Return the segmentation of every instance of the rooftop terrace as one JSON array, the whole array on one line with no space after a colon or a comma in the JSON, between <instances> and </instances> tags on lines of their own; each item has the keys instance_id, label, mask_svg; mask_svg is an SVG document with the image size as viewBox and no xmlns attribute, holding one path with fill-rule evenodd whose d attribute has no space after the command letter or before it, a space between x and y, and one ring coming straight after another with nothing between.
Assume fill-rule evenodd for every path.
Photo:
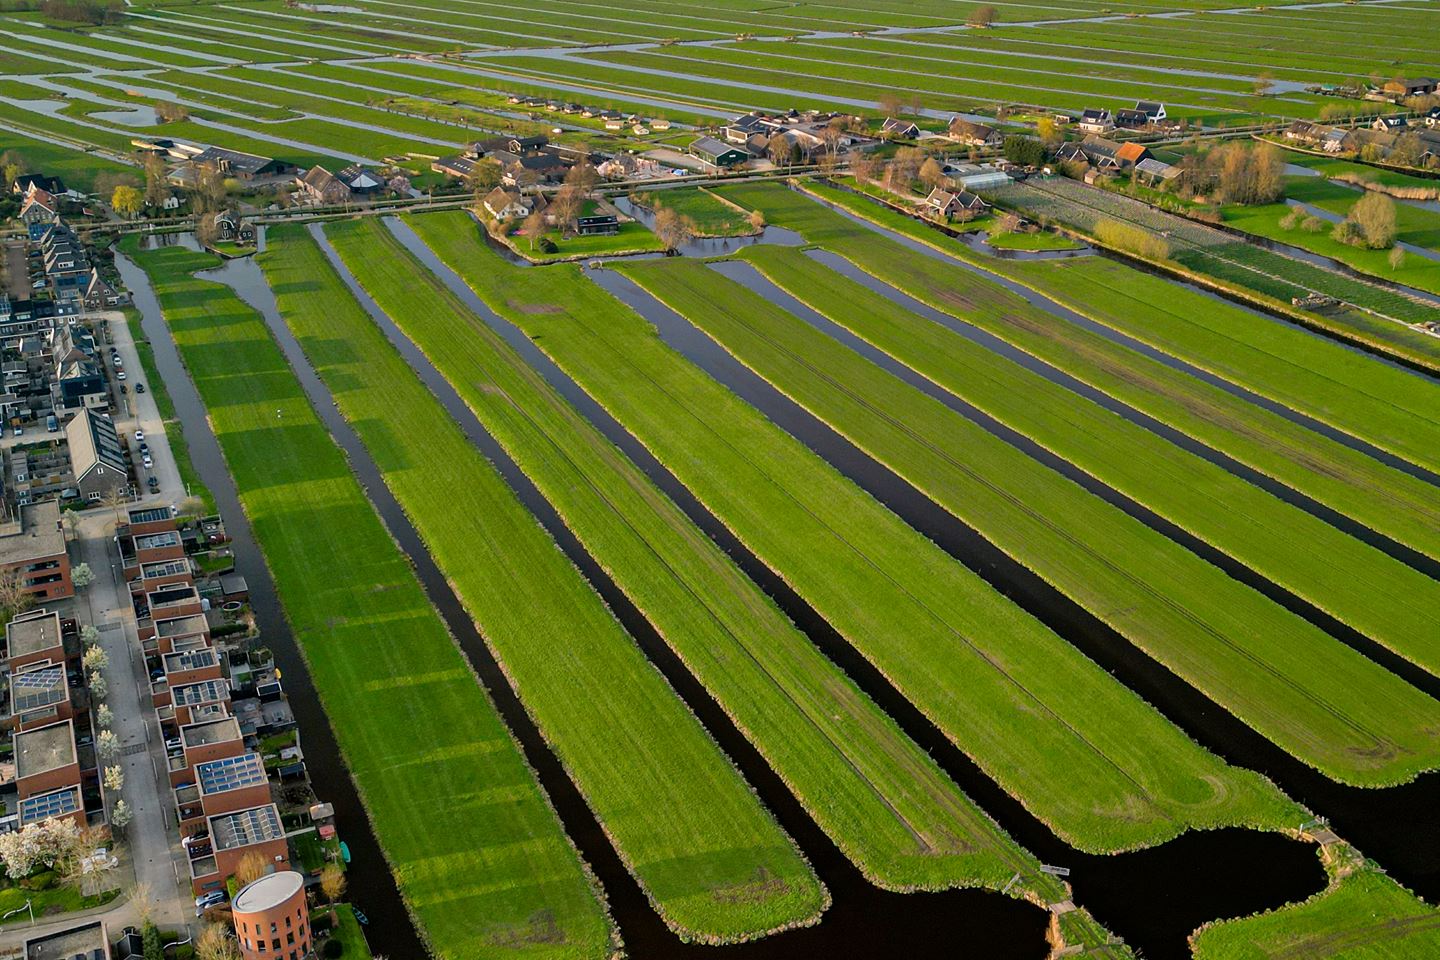
<instances>
[{"instance_id":1,"label":"rooftop terrace","mask_svg":"<svg viewBox=\"0 0 1440 960\"><path fill-rule=\"evenodd\" d=\"M232 717L225 718L184 727L181 732L183 742L186 747L197 747L241 739L242 735L238 722Z\"/></svg>"}]
</instances>

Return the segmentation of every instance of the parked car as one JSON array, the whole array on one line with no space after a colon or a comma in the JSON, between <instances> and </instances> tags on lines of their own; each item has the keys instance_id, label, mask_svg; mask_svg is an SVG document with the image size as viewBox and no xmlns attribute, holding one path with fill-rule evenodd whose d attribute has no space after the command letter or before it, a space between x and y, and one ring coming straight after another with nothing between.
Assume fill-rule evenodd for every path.
<instances>
[{"instance_id":1,"label":"parked car","mask_svg":"<svg viewBox=\"0 0 1440 960\"><path fill-rule=\"evenodd\" d=\"M158 492L159 488L159 482L157 476L151 475L148 479L147 484L151 492Z\"/></svg>"},{"instance_id":2,"label":"parked car","mask_svg":"<svg viewBox=\"0 0 1440 960\"><path fill-rule=\"evenodd\" d=\"M147 469L151 469L153 465L152 457L148 454L142 454L142 458L143 466Z\"/></svg>"},{"instance_id":3,"label":"parked car","mask_svg":"<svg viewBox=\"0 0 1440 960\"><path fill-rule=\"evenodd\" d=\"M148 443L142 442L139 445L139 451L142 457L148 457L150 454L150 448L148 447Z\"/></svg>"},{"instance_id":4,"label":"parked car","mask_svg":"<svg viewBox=\"0 0 1440 960\"><path fill-rule=\"evenodd\" d=\"M144 384L136 382L135 387L135 393L142 394L146 392Z\"/></svg>"},{"instance_id":5,"label":"parked car","mask_svg":"<svg viewBox=\"0 0 1440 960\"><path fill-rule=\"evenodd\" d=\"M124 370L119 370L116 375L118 380L123 382L126 378L126 374Z\"/></svg>"},{"instance_id":6,"label":"parked car","mask_svg":"<svg viewBox=\"0 0 1440 960\"><path fill-rule=\"evenodd\" d=\"M119 389L120 393L125 394L129 391L126 385L123 383L119 385Z\"/></svg>"},{"instance_id":7,"label":"parked car","mask_svg":"<svg viewBox=\"0 0 1440 960\"><path fill-rule=\"evenodd\" d=\"M143 429L137 429L134 434L134 437L137 442L144 441L145 437Z\"/></svg>"},{"instance_id":8,"label":"parked car","mask_svg":"<svg viewBox=\"0 0 1440 960\"><path fill-rule=\"evenodd\" d=\"M214 891L202 895L195 900L196 910L196 916L202 916L205 910L218 906L228 900L227 895L222 891Z\"/></svg>"},{"instance_id":9,"label":"parked car","mask_svg":"<svg viewBox=\"0 0 1440 960\"><path fill-rule=\"evenodd\" d=\"M19 437L23 435L23 428L20 426L15 426L13 429L13 434L15 437Z\"/></svg>"}]
</instances>

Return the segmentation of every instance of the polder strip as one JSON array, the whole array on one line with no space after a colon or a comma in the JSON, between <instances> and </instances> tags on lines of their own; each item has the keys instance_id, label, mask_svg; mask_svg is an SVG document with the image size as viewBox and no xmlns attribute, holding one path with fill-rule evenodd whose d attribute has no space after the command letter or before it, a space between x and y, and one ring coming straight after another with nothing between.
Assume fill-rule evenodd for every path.
<instances>
[{"instance_id":1,"label":"polder strip","mask_svg":"<svg viewBox=\"0 0 1440 960\"><path fill-rule=\"evenodd\" d=\"M356 349L348 340L309 336L304 344L314 351L337 402L370 451L390 487L469 610L518 693L630 869L667 922L682 935L713 941L731 941L810 921L823 909L826 894L801 857L717 746L496 471L393 350L369 353L390 375L372 376L372 368L345 365ZM348 294L311 296L323 258L311 241L308 257L299 257L287 231L276 231L280 239L262 256L278 303L300 328L314 331L332 313L350 310L356 335L386 346L383 337Z\"/></svg>"},{"instance_id":2,"label":"polder strip","mask_svg":"<svg viewBox=\"0 0 1440 960\"><path fill-rule=\"evenodd\" d=\"M1049 468L767 301L692 260L626 264L619 268L668 306L685 316L755 372L1175 672L1293 755L1341 782L1376 786L1405 781L1440 764L1440 705L1385 670Z\"/></svg>"},{"instance_id":3,"label":"polder strip","mask_svg":"<svg viewBox=\"0 0 1440 960\"><path fill-rule=\"evenodd\" d=\"M843 256L868 273L940 311L951 313L1090 385L1416 550L1440 559L1440 509L1432 486L1322 435L1093 332L1055 317L957 266L914 254L898 243L792 191L749 185L726 188L722 195L745 206L760 208L771 222L793 229ZM1116 289L1096 290L1075 270L1057 276L1047 263L1023 263L979 257L931 228L850 193L812 184L811 192L884 227L1023 283L1088 317L1102 311L1148 314L1190 305L1184 298L1193 295L1172 283L1129 269ZM1205 299L1208 310L1230 309L1227 305Z\"/></svg>"},{"instance_id":4,"label":"polder strip","mask_svg":"<svg viewBox=\"0 0 1440 960\"><path fill-rule=\"evenodd\" d=\"M1199 748L1139 698L888 511L793 438L662 343L650 325L588 281L572 265L522 271L507 267L463 213L414 216L415 231L496 311L518 326L675 474L745 545L784 579L989 775L1067 841L1088 851L1111 852L1159 843L1189 828L1242 824L1272 829L1295 823L1299 811L1270 784L1248 771L1233 769Z\"/></svg>"},{"instance_id":5,"label":"polder strip","mask_svg":"<svg viewBox=\"0 0 1440 960\"><path fill-rule=\"evenodd\" d=\"M612 929L592 883L504 724L311 407L260 318L225 286L193 278L191 272L219 265L218 258L173 247L142 253L132 239L124 247L148 273L186 366L199 391L312 677L396 879L427 941L439 955L463 960L517 956L562 960L601 960L611 953ZM562 942L536 940L517 950L511 942L545 932L531 922L548 914Z\"/></svg>"},{"instance_id":6,"label":"polder strip","mask_svg":"<svg viewBox=\"0 0 1440 960\"><path fill-rule=\"evenodd\" d=\"M426 354L586 545L766 758L821 826L874 882L891 889L984 885L1001 889L1020 871L1046 900L1063 895L1063 889L979 811L915 744L792 624L705 534L490 329L372 219L333 226L328 232L338 252L385 312ZM355 309L336 307L350 296L319 253L288 233L283 242L290 257L325 289L329 310L286 311L290 322L319 355L329 335L346 344L366 380L404 373L392 346ZM339 362L321 362L321 376L340 377ZM466 336L455 336L456 317L466 326ZM425 417L445 415L437 402Z\"/></svg>"},{"instance_id":7,"label":"polder strip","mask_svg":"<svg viewBox=\"0 0 1440 960\"><path fill-rule=\"evenodd\" d=\"M1440 583L1151 432L945 328L929 322L791 248L752 247L744 257L787 292L842 327L1110 486L1431 672L1440 674Z\"/></svg>"}]
</instances>

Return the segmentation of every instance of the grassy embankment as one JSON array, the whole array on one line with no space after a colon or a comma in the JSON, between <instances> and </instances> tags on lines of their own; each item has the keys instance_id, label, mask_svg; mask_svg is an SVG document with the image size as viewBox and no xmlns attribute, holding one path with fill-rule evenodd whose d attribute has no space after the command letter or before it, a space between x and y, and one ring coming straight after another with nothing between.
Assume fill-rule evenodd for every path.
<instances>
[{"instance_id":1,"label":"grassy embankment","mask_svg":"<svg viewBox=\"0 0 1440 960\"><path fill-rule=\"evenodd\" d=\"M1159 843L1188 828L1240 824L1279 830L1304 816L1269 784L1206 753L1110 676L888 511L792 437L664 344L648 323L569 267L538 271L508 270L464 216L442 212L415 217L412 224L432 248L495 310L514 323L627 428L765 563L773 569L986 772L1064 839L1087 851L1116 851Z\"/></svg>"},{"instance_id":2,"label":"grassy embankment","mask_svg":"<svg viewBox=\"0 0 1440 960\"><path fill-rule=\"evenodd\" d=\"M876 348L1121 493L1429 671L1440 674L1440 652L1428 638L1440 635L1440 583L1197 455L946 328L930 322L792 248L751 247L741 255L792 296Z\"/></svg>"},{"instance_id":3,"label":"grassy embankment","mask_svg":"<svg viewBox=\"0 0 1440 960\"><path fill-rule=\"evenodd\" d=\"M612 930L594 886L500 717L312 408L261 319L225 286L192 278L192 272L218 265L218 258L173 247L141 252L132 237L123 246L149 274L179 349L202 398L315 684L391 867L427 941L438 954L456 959L513 956L599 960L612 952Z\"/></svg>"},{"instance_id":4,"label":"grassy embankment","mask_svg":"<svg viewBox=\"0 0 1440 960\"><path fill-rule=\"evenodd\" d=\"M153 348L142 327L140 313L133 307L126 306L123 311L133 344L146 377L145 382L163 422L167 440L181 479L185 485L188 495L199 499L206 514L213 512L215 507L212 495L195 470L181 423L176 415L174 405L168 389L155 364Z\"/></svg>"},{"instance_id":5,"label":"grassy embankment","mask_svg":"<svg viewBox=\"0 0 1440 960\"><path fill-rule=\"evenodd\" d=\"M661 916L683 936L715 942L736 940L811 921L824 907L827 895L794 846L759 803L750 788L556 544L393 349L367 351L374 368L355 359L357 348L344 338L326 339L327 315L350 311L349 331L383 347L383 337L349 296L329 296L315 272L326 264L313 242L306 250L281 231L261 259L281 310L303 332L339 407L352 424L503 666L507 676Z\"/></svg>"},{"instance_id":6,"label":"grassy embankment","mask_svg":"<svg viewBox=\"0 0 1440 960\"><path fill-rule=\"evenodd\" d=\"M1027 879L1012 890L1054 900L1064 890L978 810L914 743L792 624L752 581L617 449L407 251L376 219L330 227L333 244L379 305L426 354L576 533L848 856L879 886L900 890L978 885L1003 888L1018 871ZM335 381L350 369L361 382L413 376L391 346L351 300L349 293L310 241L289 234L282 239L285 254L314 281L314 290L290 299L323 298L324 309L288 310L286 316L327 379ZM448 415L433 400L423 419ZM326 344L348 343L343 359ZM456 337L456 317L466 333Z\"/></svg>"},{"instance_id":7,"label":"grassy embankment","mask_svg":"<svg viewBox=\"0 0 1440 960\"><path fill-rule=\"evenodd\" d=\"M960 317L1086 383L1345 514L1430 556L1440 557L1440 510L1430 485L1266 409L1049 313L956 265L912 252L794 191L746 186L726 188L730 197L763 210L769 218L842 255L878 279L894 285L933 308ZM1114 270L1092 257L1062 264L985 260L932 228L844 192L812 184L813 193L896 232L1023 283L1081 313L1094 318L1172 314L1177 324L1195 310L1234 309L1143 272L1120 267Z\"/></svg>"},{"instance_id":8,"label":"grassy embankment","mask_svg":"<svg viewBox=\"0 0 1440 960\"><path fill-rule=\"evenodd\" d=\"M1380 786L1406 781L1440 764L1440 704L1313 626L1225 575L1214 566L1031 458L981 427L760 297L693 260L622 264L617 268L703 330L752 370L1212 699L1304 762L1345 783Z\"/></svg>"},{"instance_id":9,"label":"grassy embankment","mask_svg":"<svg viewBox=\"0 0 1440 960\"><path fill-rule=\"evenodd\" d=\"M1412 175L1399 170L1387 169L1333 157L1313 155L1290 149L1285 155L1286 161L1316 171L1325 178L1347 182L1399 196L1420 199L1434 199L1440 196L1440 180Z\"/></svg>"},{"instance_id":10,"label":"grassy embankment","mask_svg":"<svg viewBox=\"0 0 1440 960\"><path fill-rule=\"evenodd\" d=\"M1193 960L1409 960L1440 955L1440 912L1394 882L1373 863L1360 861L1356 852L1341 844L1332 848L1326 865L1332 880L1324 891L1304 901L1255 916L1207 924L1192 937Z\"/></svg>"}]
</instances>

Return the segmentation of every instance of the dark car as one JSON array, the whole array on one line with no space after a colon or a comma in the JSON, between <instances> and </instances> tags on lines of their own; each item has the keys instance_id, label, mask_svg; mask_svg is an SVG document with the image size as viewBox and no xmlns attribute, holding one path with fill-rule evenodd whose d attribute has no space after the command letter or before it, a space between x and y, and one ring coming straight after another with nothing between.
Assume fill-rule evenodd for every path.
<instances>
[{"instance_id":1,"label":"dark car","mask_svg":"<svg viewBox=\"0 0 1440 960\"><path fill-rule=\"evenodd\" d=\"M145 387L142 383L135 383L135 391L138 395L146 392Z\"/></svg>"}]
</instances>

